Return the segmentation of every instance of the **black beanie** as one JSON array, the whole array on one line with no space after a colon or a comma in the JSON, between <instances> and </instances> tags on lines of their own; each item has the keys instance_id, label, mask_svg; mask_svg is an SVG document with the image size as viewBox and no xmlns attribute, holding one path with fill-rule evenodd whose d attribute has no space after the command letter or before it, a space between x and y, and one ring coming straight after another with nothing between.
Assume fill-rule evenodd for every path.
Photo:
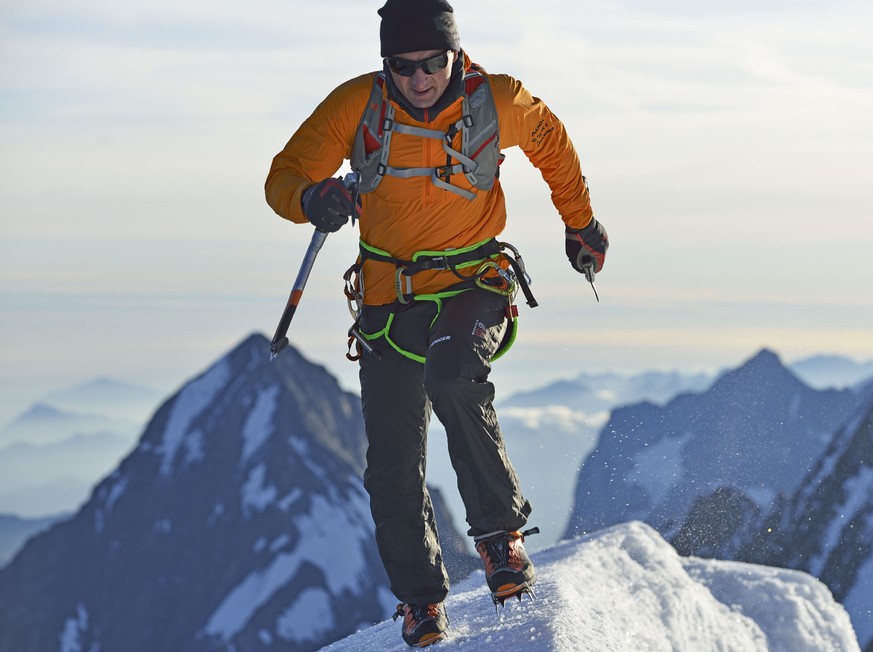
<instances>
[{"instance_id":1,"label":"black beanie","mask_svg":"<svg viewBox=\"0 0 873 652\"><path fill-rule=\"evenodd\" d=\"M460 40L451 5L445 0L388 0L378 13L382 18L380 28L381 56L386 57L404 53L433 50L447 50L460 51Z\"/></svg>"}]
</instances>

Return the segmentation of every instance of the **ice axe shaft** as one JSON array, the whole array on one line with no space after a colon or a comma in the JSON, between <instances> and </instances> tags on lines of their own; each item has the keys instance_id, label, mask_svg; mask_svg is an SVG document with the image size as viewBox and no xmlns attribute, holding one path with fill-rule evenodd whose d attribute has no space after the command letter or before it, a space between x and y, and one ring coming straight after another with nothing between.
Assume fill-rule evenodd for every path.
<instances>
[{"instance_id":1,"label":"ice axe shaft","mask_svg":"<svg viewBox=\"0 0 873 652\"><path fill-rule=\"evenodd\" d=\"M284 310L282 314L276 331L270 344L271 360L275 358L289 343L287 332L301 298L317 256L329 233L316 229L313 234Z\"/></svg>"},{"instance_id":2,"label":"ice axe shaft","mask_svg":"<svg viewBox=\"0 0 873 652\"><path fill-rule=\"evenodd\" d=\"M315 229L305 254L291 292L270 345L271 361L283 350L288 346L287 332L303 293L317 256L328 236L327 232ZM342 181L346 188L352 192L353 222L357 204L358 194L359 172L350 172L343 177Z\"/></svg>"}]
</instances>

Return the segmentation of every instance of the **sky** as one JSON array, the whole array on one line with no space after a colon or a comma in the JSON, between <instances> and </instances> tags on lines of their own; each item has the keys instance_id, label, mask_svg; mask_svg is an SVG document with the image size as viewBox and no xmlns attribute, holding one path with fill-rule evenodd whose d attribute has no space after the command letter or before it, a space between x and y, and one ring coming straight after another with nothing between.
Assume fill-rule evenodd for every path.
<instances>
[{"instance_id":1,"label":"sky","mask_svg":"<svg viewBox=\"0 0 873 652\"><path fill-rule=\"evenodd\" d=\"M655 650L784 650L794 652L860 652L858 642L846 613L821 582L801 572L732 562L680 557L651 527L634 521L566 542L532 556L537 572L537 600L508 600L498 616L491 607L482 570L453 587L445 604L450 625L447 637L438 648L501 652L507 649L522 649L534 652L585 652ZM366 649L400 652L408 649L400 637L400 623L387 621L322 648L326 652L350 652ZM311 598L307 622L320 623L331 617L330 606ZM308 633L304 627L298 633L302 637Z\"/></svg>"},{"instance_id":2,"label":"sky","mask_svg":"<svg viewBox=\"0 0 873 652\"><path fill-rule=\"evenodd\" d=\"M824 352L873 359L873 225L873 125L872 4L847 0L682 1L454 0L462 45L487 71L511 74L550 106L567 127L589 180L595 213L610 233L611 249L597 282L601 303L563 257L563 226L539 174L518 150L508 150L501 178L509 205L506 239L523 253L540 307L522 307L521 336L513 353L495 364L493 378L503 394L585 371L667 369L716 371L739 363L766 346L790 361ZM263 183L272 158L325 95L344 80L379 67L379 2L243 0L132 3L89 0L0 0L0 425L46 393L103 375L171 392L254 330L272 336L311 234L311 227L292 225L273 214L263 199ZM340 277L356 253L356 233L350 227L328 237L289 333L293 345L355 390L357 370L343 356L349 322Z\"/></svg>"}]
</instances>

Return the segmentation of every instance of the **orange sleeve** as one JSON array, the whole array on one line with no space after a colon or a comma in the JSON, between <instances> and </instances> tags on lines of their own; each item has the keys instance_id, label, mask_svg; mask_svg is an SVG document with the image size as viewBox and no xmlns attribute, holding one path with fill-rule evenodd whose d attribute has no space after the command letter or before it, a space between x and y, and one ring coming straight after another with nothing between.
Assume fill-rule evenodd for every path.
<instances>
[{"instance_id":1,"label":"orange sleeve","mask_svg":"<svg viewBox=\"0 0 873 652\"><path fill-rule=\"evenodd\" d=\"M498 112L500 126L501 148L519 146L531 162L540 172L550 189L552 201L567 226L576 229L585 227L593 217L588 188L582 173L579 158L562 122L554 115L542 100L531 95L520 82L507 75L491 75L490 79Z\"/></svg>"},{"instance_id":2,"label":"orange sleeve","mask_svg":"<svg viewBox=\"0 0 873 652\"><path fill-rule=\"evenodd\" d=\"M301 209L301 200L304 190L312 184L334 175L345 160L350 158L356 131L373 83L374 74L370 73L351 80L337 87L298 128L281 152L274 157L265 185L266 201L279 216L297 223L308 222Z\"/></svg>"}]
</instances>

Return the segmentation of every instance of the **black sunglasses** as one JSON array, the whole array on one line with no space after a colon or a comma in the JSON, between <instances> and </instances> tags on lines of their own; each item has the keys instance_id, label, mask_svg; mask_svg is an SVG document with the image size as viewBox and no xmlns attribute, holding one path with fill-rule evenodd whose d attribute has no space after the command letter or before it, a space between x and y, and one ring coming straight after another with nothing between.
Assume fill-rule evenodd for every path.
<instances>
[{"instance_id":1,"label":"black sunglasses","mask_svg":"<svg viewBox=\"0 0 873 652\"><path fill-rule=\"evenodd\" d=\"M444 53L419 61L412 61L395 57L387 57L385 60L392 71L404 77L412 77L419 68L427 75L432 75L442 70L447 66L449 59L448 53Z\"/></svg>"}]
</instances>

